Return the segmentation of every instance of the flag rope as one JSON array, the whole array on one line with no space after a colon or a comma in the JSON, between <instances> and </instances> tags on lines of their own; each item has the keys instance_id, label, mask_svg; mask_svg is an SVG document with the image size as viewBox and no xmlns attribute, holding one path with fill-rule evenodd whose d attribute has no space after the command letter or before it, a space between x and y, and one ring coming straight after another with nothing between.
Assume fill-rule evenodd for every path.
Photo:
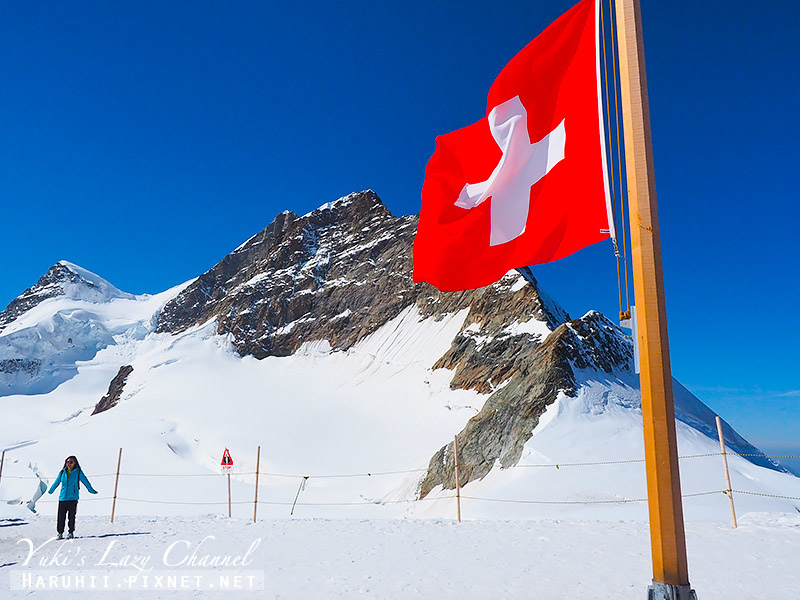
<instances>
[{"instance_id":1,"label":"flag rope","mask_svg":"<svg viewBox=\"0 0 800 600\"><path fill-rule=\"evenodd\" d=\"M610 103L608 77L608 49L605 30L604 2L600 2L600 17L603 58L603 67L606 103L606 123L611 127ZM616 178L614 170L614 145L610 130L606 128L606 133L609 149L609 163L611 170L609 178L611 185L611 201L613 225L615 232L621 232L617 225L617 208L616 185ZM624 318L623 302L622 295L622 285L620 261L620 254L617 239L613 240L618 283L619 299L619 307L620 319ZM622 231L623 242L625 237L624 224Z\"/></svg>"},{"instance_id":2,"label":"flag rope","mask_svg":"<svg viewBox=\"0 0 800 600\"><path fill-rule=\"evenodd\" d=\"M620 210L622 222L623 262L625 277L625 291L626 303L625 318L630 318L629 265L626 236L625 207L625 196L622 192L623 188L621 158L622 150L622 139L620 133L620 125L616 59L618 51L615 41L616 39L613 1L609 0L609 15L611 30L611 45L612 75L614 83L614 96L617 143L617 171L619 179L620 197Z\"/></svg>"}]
</instances>

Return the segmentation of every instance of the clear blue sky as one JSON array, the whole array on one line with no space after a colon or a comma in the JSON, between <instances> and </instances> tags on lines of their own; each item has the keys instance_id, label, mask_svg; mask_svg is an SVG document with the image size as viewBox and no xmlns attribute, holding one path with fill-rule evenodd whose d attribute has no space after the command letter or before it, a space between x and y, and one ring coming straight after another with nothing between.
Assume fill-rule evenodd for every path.
<instances>
[{"instance_id":1,"label":"clear blue sky","mask_svg":"<svg viewBox=\"0 0 800 600\"><path fill-rule=\"evenodd\" d=\"M130 293L157 292L202 273L286 208L301 214L352 191L373 188L396 215L418 212L425 164L433 150L435 136L472 123L484 114L487 89L504 63L573 2L567 1L317 2L192 2L6 2L0 10L0 133L1 251L0 304L4 306L62 258L94 271ZM800 450L800 335L797 233L800 162L798 4L785 2L761 4L730 2L645 2L643 16L674 375L751 440L767 448ZM613 317L617 314L616 274L609 246L604 244L535 270L546 289L576 317L594 307Z\"/></svg>"}]
</instances>

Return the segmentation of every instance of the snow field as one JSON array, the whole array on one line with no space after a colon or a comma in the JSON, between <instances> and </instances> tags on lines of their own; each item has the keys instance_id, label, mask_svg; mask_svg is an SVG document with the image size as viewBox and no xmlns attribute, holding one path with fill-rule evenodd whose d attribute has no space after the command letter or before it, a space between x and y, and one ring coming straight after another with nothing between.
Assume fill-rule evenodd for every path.
<instances>
[{"instance_id":1,"label":"snow field","mask_svg":"<svg viewBox=\"0 0 800 600\"><path fill-rule=\"evenodd\" d=\"M413 306L347 352L333 352L325 340L309 342L291 358L240 358L211 322L177 336L152 333L152 314L181 287L155 297L121 298L93 304L81 299L52 300L57 312L79 329L94 321L114 338L92 358L76 363L77 374L46 394L0 396L0 447L6 450L0 493L0 597L21 598L34 594L62 598L65 591L11 589L12 577L46 571L70 574L91 570L135 569L124 560L148 559L155 570L175 570L161 563L169 545L220 555L240 555L261 539L249 568L263 573L263 591L237 591L241 598L501 598L644 597L651 574L646 502L624 502L646 498L640 401L633 375L582 373L577 398L561 395L540 418L516 468L495 468L484 478L462 488L462 524L455 523L454 491L437 488L423 501L415 501L419 483L431 457L480 410L487 396L448 388L453 372L430 369L463 325L467 312L424 321ZM691 581L701 600L736 597L799 600L797 556L800 545L800 479L729 455L733 488L761 495L734 494L741 528L732 531L718 442L710 436L714 414L682 388L675 389L678 438L687 533ZM51 483L67 454L76 454L99 495L82 494L78 511L78 540L52 543L57 497L45 494L32 514L25 505L39 485L35 472ZM123 363L135 366L118 406L93 417L90 413ZM231 592L151 589L126 594L126 598L229 597ZM84 565L25 563L29 542L43 548L38 559L62 555L83 557ZM231 480L233 519L227 518L227 480L218 469L226 446L235 460ZM14 335L52 329L45 310ZM114 524L109 522L119 447L123 453ZM260 445L258 522L252 522L257 449ZM516 329L547 335L540 323L528 323ZM104 597L99 591L81 590L79 594Z\"/></svg>"},{"instance_id":2,"label":"snow field","mask_svg":"<svg viewBox=\"0 0 800 600\"><path fill-rule=\"evenodd\" d=\"M415 502L417 487L431 457L480 409L486 397L473 391L449 390L451 371L429 369L464 323L466 311L439 320L424 319L412 307L347 352L332 352L325 342L308 343L293 357L259 360L234 354L227 339L216 335L213 322L178 336L150 334L143 339L105 348L91 361L78 364L79 374L47 395L0 397L0 411L14 417L0 422L0 439L7 451L0 499L13 503L29 501L38 482L32 478L35 467L51 482L67 454L76 454L99 495L82 495L81 514L109 516L119 447L123 452L116 515L227 514L227 482L218 469L224 447L229 448L235 464L231 484L234 517L252 515L257 448L261 446L258 515L266 519L287 517L296 498L295 516L326 518L454 518L454 491L436 488L424 501ZM646 497L638 387L630 375L618 374L599 381L586 373L577 398L561 396L541 418L515 469L494 468L485 478L463 487L462 514L469 519L647 519L646 502L619 502ZM709 455L680 461L686 520L726 523L729 515L718 442L679 421L679 453L683 456ZM729 461L734 488L771 496L735 494L737 509L742 512L792 512L800 508L800 480L731 455ZM119 405L99 415L89 415L121 363L134 365ZM36 506L45 515L55 514L55 496L45 496ZM701 410L679 395L677 409L703 415Z\"/></svg>"},{"instance_id":3,"label":"snow field","mask_svg":"<svg viewBox=\"0 0 800 600\"><path fill-rule=\"evenodd\" d=\"M259 522L204 516L189 519L160 517L122 517L110 525L106 518L79 516L77 531L80 537L72 541L52 541L30 557L27 537L37 548L53 536L53 519L34 517L24 522L0 522L0 582L4 598L42 597L63 598L65 591L9 590L12 575L56 572L73 576L82 572L137 573L136 566L114 566L127 560L160 572L218 575L235 568L175 565L188 557L242 556L260 539L245 568L249 571L263 571L263 590L234 592L234 598L271 598L307 600L428 598L462 600L494 598L529 598L547 600L587 597L614 599L644 598L651 576L649 535L646 523L555 520L513 521L391 520L272 519ZM800 515L779 516L754 512L743 517L739 529L709 523L689 523L687 529L690 580L700 599L797 600L800 596L800 570L792 566L800 551ZM122 593L136 598L230 598L232 592L152 589ZM59 567L38 564L52 558L60 547L61 556L72 556L72 564ZM81 590L81 597L109 597L106 591Z\"/></svg>"}]
</instances>

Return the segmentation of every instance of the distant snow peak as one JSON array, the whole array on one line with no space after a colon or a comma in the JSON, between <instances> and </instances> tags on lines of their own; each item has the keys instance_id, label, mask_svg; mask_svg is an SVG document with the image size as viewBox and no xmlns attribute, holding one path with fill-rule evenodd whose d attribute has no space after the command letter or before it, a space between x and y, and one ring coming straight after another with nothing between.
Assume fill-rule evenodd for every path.
<instances>
[{"instance_id":1,"label":"distant snow peak","mask_svg":"<svg viewBox=\"0 0 800 600\"><path fill-rule=\"evenodd\" d=\"M77 374L80 363L92 360L101 351L112 346L128 348L127 344L143 339L156 327L156 316L161 306L188 284L177 286L160 294L135 296L123 292L98 275L67 261L59 261L39 281L11 303L0 315L0 397L12 394L46 394Z\"/></svg>"},{"instance_id":2,"label":"distant snow peak","mask_svg":"<svg viewBox=\"0 0 800 600\"><path fill-rule=\"evenodd\" d=\"M6 311L0 315L0 325L9 322L46 299L62 296L67 298L95 303L105 302L114 298L134 299L133 295L123 292L101 277L92 272L67 261L62 260L51 267L39 281L11 303Z\"/></svg>"},{"instance_id":3,"label":"distant snow peak","mask_svg":"<svg viewBox=\"0 0 800 600\"><path fill-rule=\"evenodd\" d=\"M134 295L122 291L102 277L73 263L63 260L52 268L61 267L70 273L63 280L62 288L64 295L73 299L79 299L94 302L104 302L116 298L134 299Z\"/></svg>"},{"instance_id":4,"label":"distant snow peak","mask_svg":"<svg viewBox=\"0 0 800 600\"><path fill-rule=\"evenodd\" d=\"M135 299L133 295L123 292L101 277L85 269L67 261L59 261L48 270L35 285L27 289L17 298L10 303L6 310L0 313L0 331L19 317L40 304L46 300L57 298L63 298L83 301L91 303L102 303L116 298Z\"/></svg>"}]
</instances>

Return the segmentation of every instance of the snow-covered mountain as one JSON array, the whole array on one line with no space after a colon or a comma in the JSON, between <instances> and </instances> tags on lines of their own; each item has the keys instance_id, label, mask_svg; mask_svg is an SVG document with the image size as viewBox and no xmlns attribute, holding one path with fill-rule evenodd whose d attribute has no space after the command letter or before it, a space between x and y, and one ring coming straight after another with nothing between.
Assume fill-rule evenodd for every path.
<instances>
[{"instance_id":1,"label":"snow-covered mountain","mask_svg":"<svg viewBox=\"0 0 800 600\"><path fill-rule=\"evenodd\" d=\"M458 435L460 481L470 517L525 518L564 513L615 518L647 515L644 503L615 503L645 497L640 399L629 337L594 310L575 320L541 289L529 269L512 272L494 285L468 292L444 293L411 280L411 250L417 217L393 217L372 191L349 195L301 217L287 211L199 278L154 296L132 296L80 267L61 261L0 315L0 447L7 449L0 499L23 502L30 497L33 477L52 478L66 454L77 454L101 495L81 511L106 513L119 447L125 449L118 510L129 513L223 511L224 488L213 480L225 447L234 457L233 493L239 503L252 497L257 450L261 446L259 512L264 516L285 515L294 498L306 516L453 516L453 436ZM682 466L687 518L726 519L727 508L713 411L675 382L676 413ZM734 488L775 496L800 497L800 480L765 458L731 456ZM740 494L738 501L749 510L800 511L792 499ZM742 454L761 454L725 423L728 448Z\"/></svg>"},{"instance_id":2,"label":"snow-covered mountain","mask_svg":"<svg viewBox=\"0 0 800 600\"><path fill-rule=\"evenodd\" d=\"M0 315L0 396L11 394L40 394L49 392L77 374L79 362L90 360L103 348L130 340L141 339L154 328L154 318L165 299L174 296L176 290L153 296L135 296L121 291L101 277L67 261L59 261L37 283L12 302Z\"/></svg>"}]
</instances>

